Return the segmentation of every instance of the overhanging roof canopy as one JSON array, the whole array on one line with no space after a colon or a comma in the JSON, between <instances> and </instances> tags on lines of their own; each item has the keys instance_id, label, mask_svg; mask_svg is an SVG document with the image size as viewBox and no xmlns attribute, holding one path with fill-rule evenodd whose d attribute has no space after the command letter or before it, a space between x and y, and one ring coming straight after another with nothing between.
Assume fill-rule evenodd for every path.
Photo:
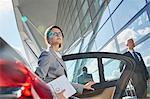
<instances>
[{"instance_id":1,"label":"overhanging roof canopy","mask_svg":"<svg viewBox=\"0 0 150 99\"><path fill-rule=\"evenodd\" d=\"M28 20L27 24L30 31L31 31L34 38L35 40L36 38L36 44L37 42L40 47L41 45L41 48L45 48L46 47L43 36L44 36L44 32L47 27L55 24L57 16L57 11L58 1L60 0L12 0L13 2L14 9L18 26L20 32L22 37L22 40L30 39L30 38L23 24L22 25L21 16L27 16Z\"/></svg>"},{"instance_id":2,"label":"overhanging roof canopy","mask_svg":"<svg viewBox=\"0 0 150 99\"><path fill-rule=\"evenodd\" d=\"M19 9L22 15L23 15L27 16L32 23L38 28L40 27L44 27L44 28L50 25L56 24L55 23L57 14L57 10L58 2L60 0L18 0L18 3L17 0L13 0L14 4L15 7L16 5Z\"/></svg>"}]
</instances>

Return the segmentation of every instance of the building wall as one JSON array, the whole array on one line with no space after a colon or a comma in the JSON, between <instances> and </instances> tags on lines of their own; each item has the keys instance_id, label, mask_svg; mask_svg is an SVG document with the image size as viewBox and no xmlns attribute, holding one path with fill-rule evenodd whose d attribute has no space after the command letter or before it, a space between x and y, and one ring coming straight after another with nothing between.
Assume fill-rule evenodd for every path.
<instances>
[{"instance_id":1,"label":"building wall","mask_svg":"<svg viewBox=\"0 0 150 99\"><path fill-rule=\"evenodd\" d=\"M85 52L92 52L96 51L101 52L109 52L122 53L126 51L126 47L125 43L128 38L133 38L135 41L137 45L135 49L135 50L140 52L142 55L144 59L145 63L147 67L150 67L150 9L150 0L95 0L59 0L57 16L56 23L58 25L63 29L64 33L67 37L64 38L68 40L66 40L65 43L69 42L73 42L72 43L65 46L65 48L68 48L62 53L67 54ZM71 63L73 67L68 69L68 73L72 73L72 77L71 75L70 78L74 79L74 76L78 76L81 73L82 63L81 61L75 61Z\"/></svg>"}]
</instances>

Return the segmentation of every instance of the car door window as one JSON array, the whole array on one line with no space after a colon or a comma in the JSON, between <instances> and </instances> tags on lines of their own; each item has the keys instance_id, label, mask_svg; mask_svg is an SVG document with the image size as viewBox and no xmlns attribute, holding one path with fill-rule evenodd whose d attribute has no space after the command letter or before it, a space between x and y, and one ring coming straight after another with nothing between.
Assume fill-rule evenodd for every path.
<instances>
[{"instance_id":1,"label":"car door window","mask_svg":"<svg viewBox=\"0 0 150 99\"><path fill-rule=\"evenodd\" d=\"M96 82L100 82L99 72L98 67L98 63L97 58L87 58L83 59L80 59L67 61L65 62L67 69L67 73L69 81L74 82L78 82L79 84L78 78L81 77L81 76L85 79L87 78L82 76L83 71L82 68L85 67L87 68L87 73L92 75L93 81ZM119 79L122 72L120 72L120 66L119 68L121 61L121 60L114 59L108 58L102 58L102 62L104 70L104 75L105 81L108 81L115 80Z\"/></svg>"},{"instance_id":2,"label":"car door window","mask_svg":"<svg viewBox=\"0 0 150 99\"><path fill-rule=\"evenodd\" d=\"M106 81L109 81L119 79L122 72L120 72L120 66L121 60L106 58L102 58L102 62L104 67L104 76Z\"/></svg>"},{"instance_id":3,"label":"car door window","mask_svg":"<svg viewBox=\"0 0 150 99\"><path fill-rule=\"evenodd\" d=\"M80 59L67 61L65 62L67 69L67 73L69 81L74 82L81 83L79 84L84 84L90 81L98 82L100 81L99 79L98 66L97 62L97 58L87 58L83 59ZM83 69L86 68L87 70L87 72Z\"/></svg>"}]
</instances>

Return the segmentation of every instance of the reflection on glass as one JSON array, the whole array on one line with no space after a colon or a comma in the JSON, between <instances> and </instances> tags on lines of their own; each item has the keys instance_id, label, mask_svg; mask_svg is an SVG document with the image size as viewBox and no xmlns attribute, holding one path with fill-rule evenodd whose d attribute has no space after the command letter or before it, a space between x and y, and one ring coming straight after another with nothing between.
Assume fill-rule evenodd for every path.
<instances>
[{"instance_id":1,"label":"reflection on glass","mask_svg":"<svg viewBox=\"0 0 150 99\"><path fill-rule=\"evenodd\" d=\"M141 53L142 56L144 60L146 66L150 68L150 38L148 39L135 47L135 50L140 53ZM150 71L149 70L149 72L150 72Z\"/></svg>"},{"instance_id":2,"label":"reflection on glass","mask_svg":"<svg viewBox=\"0 0 150 99\"><path fill-rule=\"evenodd\" d=\"M101 50L101 52L117 52L115 40L112 40L108 45Z\"/></svg>"},{"instance_id":3,"label":"reflection on glass","mask_svg":"<svg viewBox=\"0 0 150 99\"><path fill-rule=\"evenodd\" d=\"M111 62L105 64L103 63L104 64L104 76L105 76L105 79L106 81L114 80L120 78L121 73L120 72L119 66L120 66L120 60L115 60L113 59L113 61L111 60ZM104 58L105 60L109 60L107 58ZM102 62L103 62L103 61Z\"/></svg>"},{"instance_id":4,"label":"reflection on glass","mask_svg":"<svg viewBox=\"0 0 150 99\"><path fill-rule=\"evenodd\" d=\"M99 5L100 7L103 2L103 0L96 0L99 1Z\"/></svg>"},{"instance_id":5,"label":"reflection on glass","mask_svg":"<svg viewBox=\"0 0 150 99\"><path fill-rule=\"evenodd\" d=\"M92 74L94 82L100 82L98 70L92 73Z\"/></svg>"},{"instance_id":6,"label":"reflection on glass","mask_svg":"<svg viewBox=\"0 0 150 99\"><path fill-rule=\"evenodd\" d=\"M76 8L75 6L73 14L71 18L72 24L76 23L75 22L75 20L78 14L77 10L77 6Z\"/></svg>"},{"instance_id":7,"label":"reflection on glass","mask_svg":"<svg viewBox=\"0 0 150 99\"><path fill-rule=\"evenodd\" d=\"M140 16L130 25L118 35L117 39L118 39L119 46L121 51L125 49L126 47L125 43L127 39L132 38L136 41L137 41L141 38L149 33L150 33L150 23L148 17L147 12L145 12Z\"/></svg>"},{"instance_id":8,"label":"reflection on glass","mask_svg":"<svg viewBox=\"0 0 150 99\"><path fill-rule=\"evenodd\" d=\"M98 29L96 30L99 30L102 26L106 20L107 20L110 15L109 12L109 11L107 6L103 13L101 19L99 21ZM99 12L99 14L100 14L100 13Z\"/></svg>"},{"instance_id":9,"label":"reflection on glass","mask_svg":"<svg viewBox=\"0 0 150 99\"><path fill-rule=\"evenodd\" d=\"M80 48L81 42L71 51L71 54L76 53L78 53Z\"/></svg>"},{"instance_id":10,"label":"reflection on glass","mask_svg":"<svg viewBox=\"0 0 150 99\"><path fill-rule=\"evenodd\" d=\"M84 18L84 22L86 27L87 30L87 28L91 22L90 12L89 11L86 15L85 20Z\"/></svg>"},{"instance_id":11,"label":"reflection on glass","mask_svg":"<svg viewBox=\"0 0 150 99\"><path fill-rule=\"evenodd\" d=\"M74 8L76 4L76 0L73 0L71 4L70 9L71 15L73 12ZM63 4L63 3L62 2L62 4Z\"/></svg>"},{"instance_id":12,"label":"reflection on glass","mask_svg":"<svg viewBox=\"0 0 150 99\"><path fill-rule=\"evenodd\" d=\"M84 38L84 43L83 41L82 49L86 49L85 48L89 42L93 33L93 31L89 31L88 35ZM83 52L83 51L82 50L82 52Z\"/></svg>"},{"instance_id":13,"label":"reflection on glass","mask_svg":"<svg viewBox=\"0 0 150 99\"><path fill-rule=\"evenodd\" d=\"M80 40L82 39L78 38L80 39L76 40L77 41L73 43L69 48L70 49L66 49L63 53L63 54L67 55L65 54L78 53L80 48L81 42Z\"/></svg>"},{"instance_id":14,"label":"reflection on glass","mask_svg":"<svg viewBox=\"0 0 150 99\"><path fill-rule=\"evenodd\" d=\"M94 8L94 3L92 3L90 7L91 18L93 19L95 17L96 13L95 9L96 10L95 6Z\"/></svg>"},{"instance_id":15,"label":"reflection on glass","mask_svg":"<svg viewBox=\"0 0 150 99\"><path fill-rule=\"evenodd\" d=\"M99 9L100 5L99 6L99 1L97 0L93 0L95 1L91 4L90 8L92 20L94 18L96 14Z\"/></svg>"},{"instance_id":16,"label":"reflection on glass","mask_svg":"<svg viewBox=\"0 0 150 99\"><path fill-rule=\"evenodd\" d=\"M82 39L79 37L83 37L81 35L81 30L79 28L77 32L76 30L75 33L73 37L72 41L74 41L74 43L80 39ZM72 43L72 45L73 45L73 44Z\"/></svg>"},{"instance_id":17,"label":"reflection on glass","mask_svg":"<svg viewBox=\"0 0 150 99\"><path fill-rule=\"evenodd\" d=\"M64 44L66 45L62 46L67 49L69 49L72 45L73 43L72 41L72 44L69 44L69 42L73 40L74 36L73 32L72 34L71 32L70 35L68 35L64 38L68 40L64 40Z\"/></svg>"},{"instance_id":18,"label":"reflection on glass","mask_svg":"<svg viewBox=\"0 0 150 99\"><path fill-rule=\"evenodd\" d=\"M78 0L77 3L78 12L80 10L80 6L81 7L84 0ZM71 1L72 0L70 0L70 1Z\"/></svg>"},{"instance_id":19,"label":"reflection on glass","mask_svg":"<svg viewBox=\"0 0 150 99\"><path fill-rule=\"evenodd\" d=\"M108 4L110 11L111 14L116 8L122 0L110 0L109 5Z\"/></svg>"},{"instance_id":20,"label":"reflection on glass","mask_svg":"<svg viewBox=\"0 0 150 99\"><path fill-rule=\"evenodd\" d=\"M93 81L93 77L92 74L88 73L88 68L84 66L82 69L82 74L78 76L78 83L82 84L86 84L91 81Z\"/></svg>"},{"instance_id":21,"label":"reflection on glass","mask_svg":"<svg viewBox=\"0 0 150 99\"><path fill-rule=\"evenodd\" d=\"M98 51L98 48L97 48L95 40L93 42L92 49L91 47L90 52L94 52Z\"/></svg>"},{"instance_id":22,"label":"reflection on glass","mask_svg":"<svg viewBox=\"0 0 150 99\"><path fill-rule=\"evenodd\" d=\"M79 13L80 19L81 22L86 13L88 8L88 5L87 0L85 0L83 5Z\"/></svg>"},{"instance_id":23,"label":"reflection on glass","mask_svg":"<svg viewBox=\"0 0 150 99\"><path fill-rule=\"evenodd\" d=\"M81 34L77 33L77 31L79 27L80 23L79 25L79 19L78 16L73 27L73 31L74 35L78 35L79 38L80 36L79 35ZM69 34L70 34L70 33L69 32Z\"/></svg>"},{"instance_id":24,"label":"reflection on glass","mask_svg":"<svg viewBox=\"0 0 150 99\"><path fill-rule=\"evenodd\" d=\"M87 78L90 76L85 75L85 73L82 68L85 67L87 68L87 73L91 75L90 77L92 76L93 81L98 82L99 82L99 78L98 69L97 59L95 58L85 58L87 59L82 59L67 61L65 63L67 68L67 72L69 81L79 82L83 82L82 81L78 81L79 79L85 81L89 80L91 78ZM83 74L84 76L82 79Z\"/></svg>"},{"instance_id":25,"label":"reflection on glass","mask_svg":"<svg viewBox=\"0 0 150 99\"><path fill-rule=\"evenodd\" d=\"M143 8L145 4L145 0L124 0L112 16L113 21L114 25L115 32L116 32L128 22L140 9L141 11L141 8Z\"/></svg>"},{"instance_id":26,"label":"reflection on glass","mask_svg":"<svg viewBox=\"0 0 150 99\"><path fill-rule=\"evenodd\" d=\"M87 67L89 75L90 74L92 74L93 79L95 82L99 82L99 78L98 69L97 59L89 58L91 59L89 59L82 60L87 62L81 66L83 66L83 65ZM97 75L96 76L96 74L97 74Z\"/></svg>"},{"instance_id":27,"label":"reflection on glass","mask_svg":"<svg viewBox=\"0 0 150 99\"><path fill-rule=\"evenodd\" d=\"M84 18L80 28L81 28L82 33L83 33L88 29L90 22L91 24L91 19L90 14L88 11L86 15Z\"/></svg>"},{"instance_id":28,"label":"reflection on glass","mask_svg":"<svg viewBox=\"0 0 150 99\"><path fill-rule=\"evenodd\" d=\"M89 73L93 73L94 72L97 70L98 70L98 68L97 59L88 59L88 60L85 66L89 69Z\"/></svg>"},{"instance_id":29,"label":"reflection on glass","mask_svg":"<svg viewBox=\"0 0 150 99\"><path fill-rule=\"evenodd\" d=\"M113 35L114 35L111 22L109 19L107 22L101 29L98 33L95 39L96 45L98 48L99 50Z\"/></svg>"},{"instance_id":30,"label":"reflection on glass","mask_svg":"<svg viewBox=\"0 0 150 99\"><path fill-rule=\"evenodd\" d=\"M73 60L71 61L67 61L65 62L67 70L67 76L70 82L73 80L74 71L75 65L75 64L77 60Z\"/></svg>"}]
</instances>

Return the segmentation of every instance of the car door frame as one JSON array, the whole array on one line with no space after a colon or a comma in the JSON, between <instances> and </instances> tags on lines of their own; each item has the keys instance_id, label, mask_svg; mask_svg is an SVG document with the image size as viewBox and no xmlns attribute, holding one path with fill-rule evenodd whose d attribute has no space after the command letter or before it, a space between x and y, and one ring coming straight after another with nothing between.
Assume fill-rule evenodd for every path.
<instances>
[{"instance_id":1,"label":"car door frame","mask_svg":"<svg viewBox=\"0 0 150 99\"><path fill-rule=\"evenodd\" d=\"M96 95L99 91L103 91L102 89L108 88L112 86L115 86L116 88L114 92L113 99L120 99L120 98L122 95L128 83L134 72L135 66L135 61L129 57L126 56L121 54L116 53L102 52L87 52L83 53L79 53L75 54L65 55L62 57L64 61L74 60L78 59L91 58L97 58L99 74L100 83L94 85L93 87L97 89L97 90L87 92L82 94L83 95L78 95L77 97L81 98L85 98L90 97ZM102 58L108 58L120 60L126 62L126 64L125 68L120 77L118 80L110 81L106 82L104 76L104 70L103 72L104 68L102 62Z\"/></svg>"}]
</instances>

